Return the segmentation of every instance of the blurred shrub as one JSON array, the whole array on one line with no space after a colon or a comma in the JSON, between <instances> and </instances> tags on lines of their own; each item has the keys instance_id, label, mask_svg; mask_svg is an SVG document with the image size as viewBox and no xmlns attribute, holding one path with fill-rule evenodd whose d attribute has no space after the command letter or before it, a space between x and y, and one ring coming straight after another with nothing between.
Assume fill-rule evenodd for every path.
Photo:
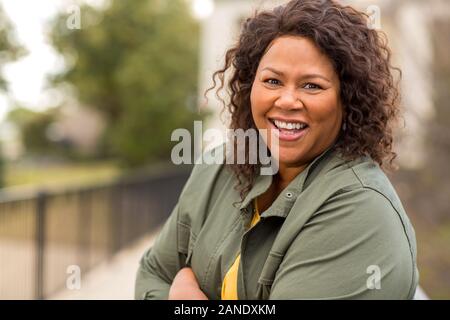
<instances>
[{"instance_id":1,"label":"blurred shrub","mask_svg":"<svg viewBox=\"0 0 450 320\"><path fill-rule=\"evenodd\" d=\"M16 107L9 112L7 116L8 121L12 122L20 131L21 141L27 155L38 156L58 156L71 157L73 153L69 145L63 141L53 141L49 134L49 130L57 118L59 109L57 108L50 108L43 112L33 111L26 108Z\"/></svg>"}]
</instances>

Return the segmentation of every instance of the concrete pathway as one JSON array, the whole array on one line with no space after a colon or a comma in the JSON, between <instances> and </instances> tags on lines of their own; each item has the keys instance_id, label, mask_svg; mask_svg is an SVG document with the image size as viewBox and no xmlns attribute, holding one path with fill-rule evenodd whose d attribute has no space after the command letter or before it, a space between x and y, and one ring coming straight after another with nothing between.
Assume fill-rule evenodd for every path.
<instances>
[{"instance_id":1,"label":"concrete pathway","mask_svg":"<svg viewBox=\"0 0 450 320\"><path fill-rule=\"evenodd\" d=\"M154 233L142 238L126 249L122 250L110 259L102 263L90 271L86 275L81 274L81 289L65 289L50 297L49 299L64 300L78 300L82 299L91 300L125 300L134 299L134 287L135 277L139 261L145 250L152 245L159 230Z\"/></svg>"}]
</instances>

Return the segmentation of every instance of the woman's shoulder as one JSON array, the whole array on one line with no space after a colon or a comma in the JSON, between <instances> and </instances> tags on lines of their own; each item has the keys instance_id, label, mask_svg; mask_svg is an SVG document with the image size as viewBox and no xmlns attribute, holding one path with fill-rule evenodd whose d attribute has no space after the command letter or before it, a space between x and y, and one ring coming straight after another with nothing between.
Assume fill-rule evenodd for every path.
<instances>
[{"instance_id":1,"label":"woman's shoulder","mask_svg":"<svg viewBox=\"0 0 450 320\"><path fill-rule=\"evenodd\" d=\"M375 161L368 156L363 156L352 160L348 160L335 151L330 158L323 171L321 184L330 186L330 193L337 193L355 190L361 190L371 194L373 192L377 193L386 199L396 210L401 211L403 210L402 204L392 183L385 173Z\"/></svg>"},{"instance_id":2,"label":"woman's shoulder","mask_svg":"<svg viewBox=\"0 0 450 320\"><path fill-rule=\"evenodd\" d=\"M395 234L399 227L403 230L409 244L410 248L414 256L416 250L415 237L415 233L409 218L393 185L385 173L376 162L369 157L361 157L354 160L348 161L337 155L338 160L334 159L335 165L330 166L323 175L322 186L327 186L329 192L325 201L324 205L334 208L354 208L348 212L356 219L363 221L361 225L362 229L373 226L384 230L385 234Z\"/></svg>"},{"instance_id":3,"label":"woman's shoulder","mask_svg":"<svg viewBox=\"0 0 450 320\"><path fill-rule=\"evenodd\" d=\"M414 231L406 212L398 195L392 183L380 166L368 156L362 157L352 160L346 160L338 154L334 154L325 166L316 186L317 193L322 194L325 204L331 202L341 205L345 204L351 207L359 208L357 213L360 217L366 215L368 220L372 218L390 223L394 220L400 221L410 241L414 243Z\"/></svg>"},{"instance_id":4,"label":"woman's shoulder","mask_svg":"<svg viewBox=\"0 0 450 320\"><path fill-rule=\"evenodd\" d=\"M220 161L220 153L224 150L224 145L220 145L206 151L196 160L190 175L180 195L180 204L193 205L207 201L215 191L218 185L222 185L227 180L233 179L233 173L225 167L224 161Z\"/></svg>"},{"instance_id":5,"label":"woman's shoulder","mask_svg":"<svg viewBox=\"0 0 450 320\"><path fill-rule=\"evenodd\" d=\"M194 234L198 234L209 216L218 217L225 207L236 201L236 196L234 187L235 178L231 170L229 170L225 164L219 162L215 163L201 160L196 162L186 183L179 197L178 203L179 209L179 220L184 226L188 226ZM210 156L222 146L219 146L211 150L203 152L203 158ZM214 210L210 208L218 203ZM221 215L225 217L228 215Z\"/></svg>"}]
</instances>

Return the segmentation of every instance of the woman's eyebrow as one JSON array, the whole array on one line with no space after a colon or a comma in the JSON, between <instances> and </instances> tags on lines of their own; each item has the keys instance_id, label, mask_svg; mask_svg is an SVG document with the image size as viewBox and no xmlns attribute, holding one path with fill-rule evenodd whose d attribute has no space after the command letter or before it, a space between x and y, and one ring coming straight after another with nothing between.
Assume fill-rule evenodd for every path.
<instances>
[{"instance_id":1,"label":"woman's eyebrow","mask_svg":"<svg viewBox=\"0 0 450 320\"><path fill-rule=\"evenodd\" d=\"M312 73L310 74L305 74L300 77L301 79L305 79L320 78L328 82L331 82L328 78L322 75L316 73ZM261 70L261 71L268 70L272 72L281 76L284 76L284 73L271 67L266 67Z\"/></svg>"}]
</instances>

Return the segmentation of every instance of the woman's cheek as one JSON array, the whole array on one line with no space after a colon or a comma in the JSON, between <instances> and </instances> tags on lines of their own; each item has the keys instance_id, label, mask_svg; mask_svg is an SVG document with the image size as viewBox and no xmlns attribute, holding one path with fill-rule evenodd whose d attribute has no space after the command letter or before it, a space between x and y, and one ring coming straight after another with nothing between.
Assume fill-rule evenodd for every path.
<instances>
[{"instance_id":1,"label":"woman's cheek","mask_svg":"<svg viewBox=\"0 0 450 320\"><path fill-rule=\"evenodd\" d=\"M308 114L313 123L320 123L327 122L331 120L334 121L339 115L340 111L338 102L332 97L325 97L318 99L314 101L309 101L308 106Z\"/></svg>"},{"instance_id":2,"label":"woman's cheek","mask_svg":"<svg viewBox=\"0 0 450 320\"><path fill-rule=\"evenodd\" d=\"M255 123L259 126L264 124L265 120L265 114L269 111L270 107L270 105L266 98L261 90L254 90L256 91L252 92L251 99L251 106L253 117L255 121Z\"/></svg>"}]
</instances>

